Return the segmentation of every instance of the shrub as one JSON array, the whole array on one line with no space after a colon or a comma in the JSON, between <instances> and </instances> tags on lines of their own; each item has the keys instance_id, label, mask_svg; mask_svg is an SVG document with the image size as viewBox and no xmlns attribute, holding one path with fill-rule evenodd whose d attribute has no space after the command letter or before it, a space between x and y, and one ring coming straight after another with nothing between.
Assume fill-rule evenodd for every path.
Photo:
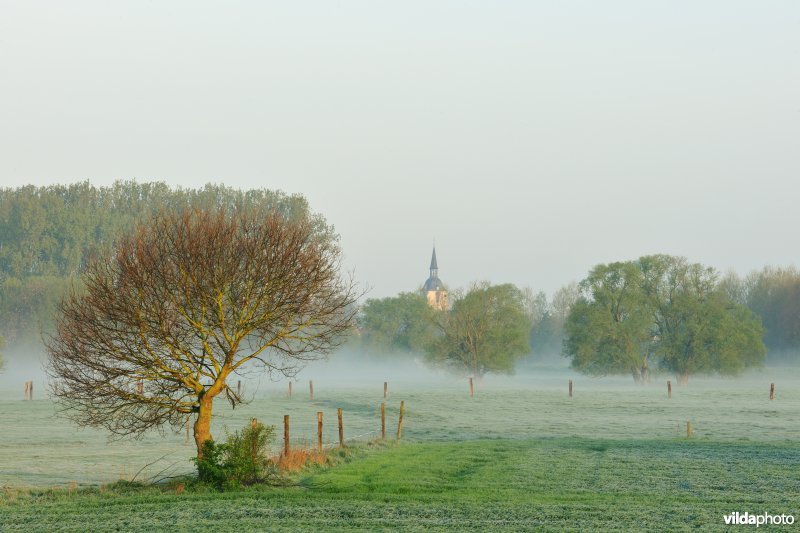
<instances>
[{"instance_id":1,"label":"shrub","mask_svg":"<svg viewBox=\"0 0 800 533\"><path fill-rule=\"evenodd\" d=\"M268 457L268 446L274 440L275 427L256 422L230 435L225 443L218 444L211 440L206 441L203 446L203 457L194 459L198 469L199 481L211 484L219 488L233 488L243 485L267 482L271 480L278 481L277 468Z\"/></svg>"}]
</instances>

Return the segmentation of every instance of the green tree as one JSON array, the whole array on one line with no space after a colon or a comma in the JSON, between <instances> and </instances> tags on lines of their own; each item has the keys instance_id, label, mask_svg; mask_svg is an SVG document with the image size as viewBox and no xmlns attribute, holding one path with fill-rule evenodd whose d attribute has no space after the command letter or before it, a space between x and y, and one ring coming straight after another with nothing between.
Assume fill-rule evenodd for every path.
<instances>
[{"instance_id":1,"label":"green tree","mask_svg":"<svg viewBox=\"0 0 800 533\"><path fill-rule=\"evenodd\" d=\"M381 353L400 352L422 352L431 341L435 333L434 312L423 295L419 293L406 292L394 297L367 300L361 310L358 321L364 349Z\"/></svg>"},{"instance_id":2,"label":"green tree","mask_svg":"<svg viewBox=\"0 0 800 533\"><path fill-rule=\"evenodd\" d=\"M760 271L751 273L743 283L745 296L744 300L748 307L761 318L765 330L764 341L771 356L800 358L800 271L793 267L786 268L766 267Z\"/></svg>"},{"instance_id":3,"label":"green tree","mask_svg":"<svg viewBox=\"0 0 800 533\"><path fill-rule=\"evenodd\" d=\"M199 189L174 189L163 183L141 183L120 180L109 187L96 187L86 182L76 184L41 187L0 188L0 314L5 319L0 324L0 331L11 345L27 341L40 342L42 332L50 333L55 304L69 285L84 270L93 250L110 247L138 223L163 210L177 211L191 206L218 209L279 209L286 213L308 212L307 200L300 196L288 196L278 192L263 190L241 191L218 185L208 185ZM315 227L321 231L325 224L316 219Z\"/></svg>"},{"instance_id":4,"label":"green tree","mask_svg":"<svg viewBox=\"0 0 800 533\"><path fill-rule=\"evenodd\" d=\"M473 285L465 294L451 293L451 310L437 313L440 336L429 346L427 356L431 363L453 369L459 373L470 374L480 378L488 372L513 374L516 361L530 351L528 336L530 325L526 310L524 293L512 284L494 285L484 282Z\"/></svg>"},{"instance_id":5,"label":"green tree","mask_svg":"<svg viewBox=\"0 0 800 533\"><path fill-rule=\"evenodd\" d=\"M643 273L643 292L653 308L657 339L655 346L662 367L675 373L680 384L687 385L690 374L715 372L726 375L736 375L746 367L762 365L766 351L763 342L763 328L757 317L745 306L735 303L718 283L718 274L713 268L689 262L684 258L662 255L642 257L638 262Z\"/></svg>"},{"instance_id":6,"label":"green tree","mask_svg":"<svg viewBox=\"0 0 800 533\"><path fill-rule=\"evenodd\" d=\"M545 356L557 356L561 354L565 333L565 326L570 310L580 296L581 290L577 283L572 282L562 287L555 292L549 303L543 293L536 295L532 306L537 310L533 315L532 326L530 336L530 343L534 356L538 357Z\"/></svg>"},{"instance_id":7,"label":"green tree","mask_svg":"<svg viewBox=\"0 0 800 533\"><path fill-rule=\"evenodd\" d=\"M632 373L637 381L646 381L651 367L657 366L677 374L679 383L686 384L691 374L714 372L731 375L739 373L743 368L763 364L765 350L762 340L763 329L758 318L744 306L730 298L731 286L718 284L718 274L714 269L698 264L688 263L685 258L662 255L645 256L636 261L596 266L581 284L585 295L572 309L568 321L564 353L571 358L573 367L588 374Z\"/></svg>"},{"instance_id":8,"label":"green tree","mask_svg":"<svg viewBox=\"0 0 800 533\"><path fill-rule=\"evenodd\" d=\"M652 338L652 314L641 292L641 272L636 264L631 262L620 262L596 266L580 286L584 294L572 307L565 324L564 354L572 359L571 366L577 370L590 375L631 374L637 383L649 381Z\"/></svg>"}]
</instances>

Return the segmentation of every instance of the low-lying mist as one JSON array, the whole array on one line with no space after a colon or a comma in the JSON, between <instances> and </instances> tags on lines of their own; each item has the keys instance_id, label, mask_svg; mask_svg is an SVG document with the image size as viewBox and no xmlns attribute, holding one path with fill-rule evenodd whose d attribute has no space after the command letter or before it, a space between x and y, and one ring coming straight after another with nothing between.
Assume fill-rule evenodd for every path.
<instances>
[{"instance_id":1,"label":"low-lying mist","mask_svg":"<svg viewBox=\"0 0 800 533\"><path fill-rule=\"evenodd\" d=\"M379 354L345 347L327 358L309 362L293 377L293 394L304 396L309 395L309 381L313 381L315 390L351 388L373 388L378 392L386 381L390 390L402 389L448 389L468 387L468 376L455 374L447 370L433 367L426 363L423 355L399 352ZM649 385L636 385L630 376L618 375L599 377L585 376L572 370L567 359L550 354L544 357L533 357L520 361L513 375L489 374L480 379L475 378L476 390L489 389L493 390L538 388L543 389L566 389L569 380L573 380L577 388L661 387L670 379L676 385L674 376L666 372L653 371ZM6 349L4 355L5 366L0 375L0 392L11 393L18 390L21 397L25 381L34 381L35 397L40 400L48 396L45 369L47 354L42 346L22 346ZM766 367L751 369L739 376L729 377L698 374L690 377L689 388L693 382L714 380L721 385L780 378L780 368L797 367L798 358L792 354L782 353L768 358ZM251 365L240 375L234 375L229 378L229 385L234 388L239 380L250 398L288 391L289 378L279 374L269 374L257 365Z\"/></svg>"}]
</instances>

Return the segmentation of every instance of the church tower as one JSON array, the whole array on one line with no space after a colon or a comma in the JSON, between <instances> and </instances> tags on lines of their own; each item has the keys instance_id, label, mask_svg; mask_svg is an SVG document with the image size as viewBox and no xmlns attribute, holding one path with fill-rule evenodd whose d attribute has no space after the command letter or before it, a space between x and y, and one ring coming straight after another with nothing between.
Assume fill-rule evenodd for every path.
<instances>
[{"instance_id":1,"label":"church tower","mask_svg":"<svg viewBox=\"0 0 800 533\"><path fill-rule=\"evenodd\" d=\"M438 267L435 248L434 246L430 266L430 275L423 287L423 291L426 296L428 304L433 308L437 310L448 310L448 294L442 282L438 277Z\"/></svg>"}]
</instances>

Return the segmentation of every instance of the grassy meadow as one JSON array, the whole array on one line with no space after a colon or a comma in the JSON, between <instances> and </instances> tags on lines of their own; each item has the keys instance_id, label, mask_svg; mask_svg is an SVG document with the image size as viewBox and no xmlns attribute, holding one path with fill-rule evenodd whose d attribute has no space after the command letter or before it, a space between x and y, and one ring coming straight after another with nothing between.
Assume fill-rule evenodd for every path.
<instances>
[{"instance_id":1,"label":"grassy meadow","mask_svg":"<svg viewBox=\"0 0 800 533\"><path fill-rule=\"evenodd\" d=\"M140 440L109 442L101 431L76 429L39 390L39 399L24 403L21 390L0 390L0 426L4 440L0 450L0 529L82 529L90 522L95 529L158 529L193 530L199 527L273 529L491 528L574 530L618 528L672 529L723 526L722 515L734 511L800 514L800 373L795 369L766 369L741 379L695 378L687 388L673 386L673 398L666 398L666 376L656 378L650 386L637 386L622 377L602 380L573 375L574 397L567 397L567 376L562 370L543 368L509 378L486 378L470 399L465 379L376 376L360 381L318 372L314 377L315 399L310 401L307 379L295 383L293 397L288 399L284 383L245 383L252 402L233 411L220 401L216 406L215 438L241 427L252 417L277 426L289 413L294 446L308 445L316 439L316 411L324 412L326 446L337 447L336 408L344 409L345 436L353 451L342 464L329 468L313 468L295 475L289 488L253 487L236 492L183 492L154 487L132 491L108 490L103 485L122 479L148 481L190 472L194 447L183 434L151 434ZM403 441L398 445L367 444L379 436L383 380L388 378L387 433L394 436L400 399L405 402ZM776 399L769 401L769 383L776 383ZM686 439L686 421L692 422L693 437Z\"/></svg>"}]
</instances>

